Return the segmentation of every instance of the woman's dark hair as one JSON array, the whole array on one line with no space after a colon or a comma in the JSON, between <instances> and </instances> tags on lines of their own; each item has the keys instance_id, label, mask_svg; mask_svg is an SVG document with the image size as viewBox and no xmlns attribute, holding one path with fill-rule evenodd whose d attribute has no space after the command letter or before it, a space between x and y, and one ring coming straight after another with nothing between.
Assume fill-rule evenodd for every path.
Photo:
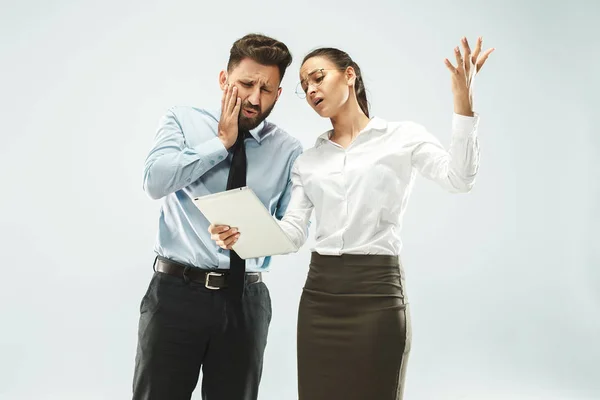
<instances>
[{"instance_id":1,"label":"woman's dark hair","mask_svg":"<svg viewBox=\"0 0 600 400\"><path fill-rule=\"evenodd\" d=\"M312 51L303 58L302 65L309 59L315 57L324 57L331 61L340 69L344 70L348 67L353 67L356 74L355 87L356 96L361 109L368 118L369 116L369 106L367 98L366 91L361 71L357 63L353 61L351 57L345 52L336 48L319 48Z\"/></svg>"},{"instance_id":2,"label":"woman's dark hair","mask_svg":"<svg viewBox=\"0 0 600 400\"><path fill-rule=\"evenodd\" d=\"M270 37L260 34L249 34L235 41L230 50L230 54L227 69L230 72L239 65L244 58L249 58L260 64L270 66L277 66L280 74L280 83L283 78L287 68L292 63L292 56L286 45L282 42Z\"/></svg>"}]
</instances>

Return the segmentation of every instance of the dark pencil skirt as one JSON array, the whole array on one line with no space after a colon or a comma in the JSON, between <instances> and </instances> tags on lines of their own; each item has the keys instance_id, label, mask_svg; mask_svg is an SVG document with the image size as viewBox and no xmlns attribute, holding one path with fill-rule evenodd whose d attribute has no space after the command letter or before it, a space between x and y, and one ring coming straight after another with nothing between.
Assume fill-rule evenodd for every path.
<instances>
[{"instance_id":1,"label":"dark pencil skirt","mask_svg":"<svg viewBox=\"0 0 600 400\"><path fill-rule=\"evenodd\" d=\"M300 301L298 323L298 380L299 400L401 400L403 396L405 371L411 341L410 315L404 288L404 273L398 256L358 255L323 256L313 252L307 279Z\"/></svg>"}]
</instances>

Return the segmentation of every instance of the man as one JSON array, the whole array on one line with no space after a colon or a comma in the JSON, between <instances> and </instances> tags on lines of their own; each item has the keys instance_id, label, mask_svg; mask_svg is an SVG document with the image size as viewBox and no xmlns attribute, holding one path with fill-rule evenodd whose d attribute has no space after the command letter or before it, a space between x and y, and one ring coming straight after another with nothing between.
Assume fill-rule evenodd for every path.
<instances>
[{"instance_id":1,"label":"man","mask_svg":"<svg viewBox=\"0 0 600 400\"><path fill-rule=\"evenodd\" d=\"M271 311L270 295L260 275L269 268L270 257L242 261L233 251L222 249L211 239L208 222L192 202L191 198L249 185L271 213L281 220L288 204L291 190L290 171L294 161L302 151L300 143L275 125L266 121L281 93L280 83L293 57L283 43L264 35L250 34L236 41L231 48L227 70L220 73L219 83L223 93L220 112L183 106L171 108L160 122L154 145L145 162L143 187L150 197L162 200L156 250L155 272L140 306L139 334L132 396L136 400L177 400L190 399L202 369L201 391L203 400L257 400Z\"/></svg>"}]
</instances>

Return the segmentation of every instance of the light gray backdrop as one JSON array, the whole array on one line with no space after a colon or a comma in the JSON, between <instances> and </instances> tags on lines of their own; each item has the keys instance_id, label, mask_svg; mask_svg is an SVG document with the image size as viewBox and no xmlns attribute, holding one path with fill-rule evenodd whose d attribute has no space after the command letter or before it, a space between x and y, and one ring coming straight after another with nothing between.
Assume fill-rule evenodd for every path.
<instances>
[{"instance_id":1,"label":"light gray backdrop","mask_svg":"<svg viewBox=\"0 0 600 400\"><path fill-rule=\"evenodd\" d=\"M452 106L449 76L442 59L450 57L461 36L484 36L484 45L497 48L477 80L476 111L480 113L481 172L470 195L450 195L420 177L405 217L403 261L407 272L414 327L414 342L408 370L406 396L407 400L600 399L600 290L598 138L592 130L592 116L598 113L598 3L594 1L410 1L226 2L176 1L3 1L0 16L0 165L1 183L0 242L2 258L0 270L0 399L130 399L139 304L150 278L159 202L150 200L141 189L143 161L151 145L160 116L172 105L217 106L221 96L216 82L234 40L249 32L260 31L285 41L296 56L283 83L284 92L271 117L308 146L330 125L293 94L300 60L312 47L333 45L347 50L363 68L373 113L388 120L410 119L425 124L446 146L449 142ZM274 313L265 363L260 400L296 399L295 328L297 305L307 269L311 241L298 254L276 258L267 280L272 292Z\"/></svg>"}]
</instances>

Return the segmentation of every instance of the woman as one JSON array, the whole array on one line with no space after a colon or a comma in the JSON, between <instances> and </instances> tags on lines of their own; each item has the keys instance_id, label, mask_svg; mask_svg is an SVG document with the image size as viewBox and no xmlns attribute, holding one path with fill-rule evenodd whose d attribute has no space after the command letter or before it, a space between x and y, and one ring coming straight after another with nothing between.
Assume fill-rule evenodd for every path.
<instances>
[{"instance_id":1,"label":"woman","mask_svg":"<svg viewBox=\"0 0 600 400\"><path fill-rule=\"evenodd\" d=\"M404 274L399 255L401 248L400 230L402 218L417 171L452 192L468 192L472 188L478 167L479 153L476 133L478 118L472 111L471 90L473 78L494 48L481 53L482 39L478 40L473 54L463 37L464 60L458 46L455 50L457 68L446 58L445 63L451 73L454 109L451 151L446 151L435 137L418 124L411 122L389 122L377 117L371 118L360 68L346 52L331 48L317 49L308 54L302 62L298 92L321 117L330 118L333 128L319 137L314 147L304 152L293 166L291 200L280 225L298 248L305 242L308 222L314 208L317 223L315 241L308 276L300 301L298 324L298 379L300 400L398 400L402 398L406 366L411 340L410 318L404 283ZM221 247L231 248L239 236L225 234L213 236Z\"/></svg>"}]
</instances>

